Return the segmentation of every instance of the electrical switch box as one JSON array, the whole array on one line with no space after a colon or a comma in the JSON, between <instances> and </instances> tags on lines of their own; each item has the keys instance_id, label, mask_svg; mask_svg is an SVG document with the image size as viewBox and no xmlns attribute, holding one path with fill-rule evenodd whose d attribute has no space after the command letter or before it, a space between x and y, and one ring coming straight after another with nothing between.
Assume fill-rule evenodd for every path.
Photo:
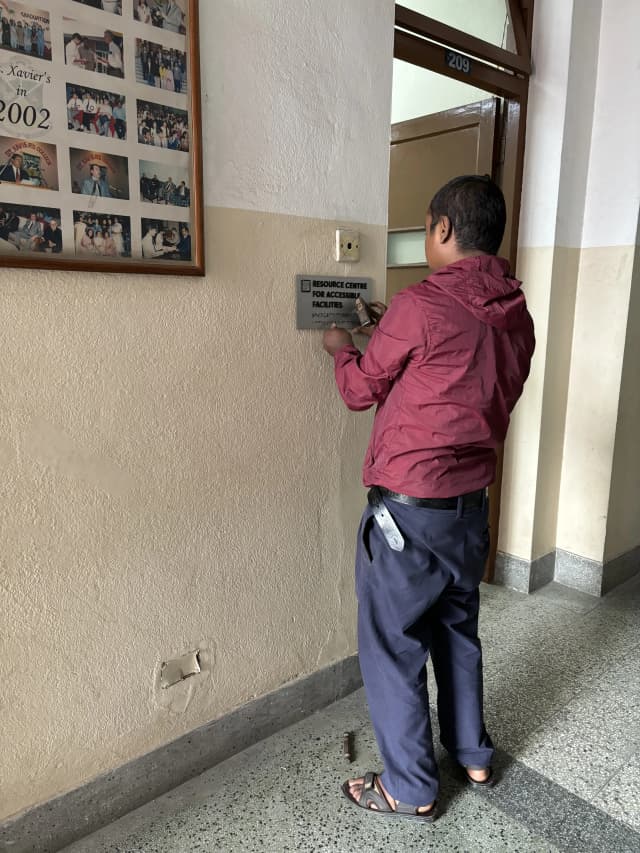
<instances>
[{"instance_id":1,"label":"electrical switch box","mask_svg":"<svg viewBox=\"0 0 640 853\"><path fill-rule=\"evenodd\" d=\"M346 229L336 229L336 260L342 262L357 262L360 258L360 235L358 231Z\"/></svg>"}]
</instances>

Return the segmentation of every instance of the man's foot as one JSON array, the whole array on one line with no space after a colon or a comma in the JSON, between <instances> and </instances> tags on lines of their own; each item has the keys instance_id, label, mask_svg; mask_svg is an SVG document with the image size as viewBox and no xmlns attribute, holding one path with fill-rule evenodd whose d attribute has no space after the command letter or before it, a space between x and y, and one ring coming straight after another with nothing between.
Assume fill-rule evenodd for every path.
<instances>
[{"instance_id":1,"label":"man's foot","mask_svg":"<svg viewBox=\"0 0 640 853\"><path fill-rule=\"evenodd\" d=\"M468 782L474 787L491 787L494 783L493 771L491 767L479 769L474 768L462 767Z\"/></svg>"},{"instance_id":2,"label":"man's foot","mask_svg":"<svg viewBox=\"0 0 640 853\"><path fill-rule=\"evenodd\" d=\"M364 777L348 780L343 786L342 790L346 797L360 807L372 811L377 811L385 813L393 812L400 816L412 816L417 819L432 820L435 814L435 802L419 807L407 806L394 799L386 789L377 774L369 773ZM411 813L406 812L408 808L412 809Z\"/></svg>"}]
</instances>

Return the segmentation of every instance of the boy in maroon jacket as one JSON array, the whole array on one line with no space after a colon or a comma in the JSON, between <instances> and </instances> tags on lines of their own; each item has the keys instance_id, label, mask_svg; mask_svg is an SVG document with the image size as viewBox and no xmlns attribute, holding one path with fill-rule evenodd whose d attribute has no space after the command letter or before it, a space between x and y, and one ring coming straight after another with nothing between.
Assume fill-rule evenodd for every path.
<instances>
[{"instance_id":1,"label":"boy in maroon jacket","mask_svg":"<svg viewBox=\"0 0 640 853\"><path fill-rule=\"evenodd\" d=\"M359 529L356 562L359 658L371 716L385 770L345 782L341 790L351 803L374 814L430 822L435 819L438 773L433 751L425 664L430 654L438 688L438 713L442 744L462 767L466 781L475 786L491 785L493 746L484 726L482 706L482 654L477 632L480 584L489 550L487 487L495 478L496 448L505 440L510 414L527 378L535 343L533 326L519 282L510 276L508 262L495 256L504 235L506 212L502 192L488 177L463 176L450 181L433 198L427 214L425 248L431 272L426 280L399 292L374 328L365 354L359 352L346 329L332 328L324 333L323 347L334 357L336 382L347 407L357 411L378 405L364 466L363 483L371 489Z\"/></svg>"}]
</instances>

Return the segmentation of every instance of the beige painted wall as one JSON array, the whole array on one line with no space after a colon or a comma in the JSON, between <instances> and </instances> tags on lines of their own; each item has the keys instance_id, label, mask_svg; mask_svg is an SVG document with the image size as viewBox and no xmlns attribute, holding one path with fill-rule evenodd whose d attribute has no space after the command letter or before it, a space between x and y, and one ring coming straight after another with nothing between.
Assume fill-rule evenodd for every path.
<instances>
[{"instance_id":1,"label":"beige painted wall","mask_svg":"<svg viewBox=\"0 0 640 853\"><path fill-rule=\"evenodd\" d=\"M394 0L376 0L375 16L369 0L326 0L321 4L300 4L290 0L202 0L200 8L207 277L195 278L0 271L3 358L0 365L0 645L0 819L70 789L285 683L355 652L354 543L364 499L360 473L371 417L347 412L334 386L332 364L316 333L295 331L295 273L355 274L352 267L333 261L336 225L354 225L362 234L358 275L373 277L383 295ZM200 647L205 672L178 687L161 692L157 677L162 660Z\"/></svg>"},{"instance_id":2,"label":"beige painted wall","mask_svg":"<svg viewBox=\"0 0 640 853\"><path fill-rule=\"evenodd\" d=\"M631 456L638 411L636 372L637 358L636 315L630 305L638 210L640 120L627 109L629 92L640 82L640 71L631 59L637 52L631 24L640 20L640 7L632 0L596 0L592 3L538 1L534 20L533 67L530 89L518 268L536 324L537 347L531 375L514 417L506 445L499 550L530 561L559 548L599 562L639 544L637 509L640 493L635 463L624 464ZM635 69L622 86L619 68L623 66Z\"/></svg>"},{"instance_id":3,"label":"beige painted wall","mask_svg":"<svg viewBox=\"0 0 640 853\"><path fill-rule=\"evenodd\" d=\"M536 321L537 349L525 393L515 411L505 453L499 544L499 550L533 561L558 547L596 561L605 559L605 534L608 559L640 543L640 526L636 521L640 495L637 467L632 459L638 420L637 360L638 308L630 312L629 299L633 279L637 289L637 265L633 272L634 246L575 249L563 247L519 248L517 273L523 280L529 306Z\"/></svg>"},{"instance_id":4,"label":"beige painted wall","mask_svg":"<svg viewBox=\"0 0 640 853\"><path fill-rule=\"evenodd\" d=\"M500 524L499 549L529 560L534 560L552 551L555 546L571 353L573 322L580 250L563 247L522 248L518 250L517 276L522 278L529 308L535 319L536 350L525 392L514 413L509 438L506 444Z\"/></svg>"},{"instance_id":5,"label":"beige painted wall","mask_svg":"<svg viewBox=\"0 0 640 853\"><path fill-rule=\"evenodd\" d=\"M540 438L540 430L545 364L544 354L547 344L550 291L549 285L553 264L553 248L531 248L519 247L516 275L522 280L529 310L535 320L536 350L524 393L513 413L504 453L498 549L530 560L535 508L535 483L537 475Z\"/></svg>"},{"instance_id":6,"label":"beige painted wall","mask_svg":"<svg viewBox=\"0 0 640 853\"><path fill-rule=\"evenodd\" d=\"M330 359L321 350L319 333L295 331L293 276L300 271L340 274L345 268L330 259L335 222L225 209L207 209L208 276L202 279L1 271L0 278L3 353L0 419L0 498L2 534L0 620L2 627L0 761L0 818L77 785L292 679L355 652L353 573L354 534L364 499L359 472L370 425L369 416L348 413L335 390ZM158 667L163 660L195 648L202 648L205 673L167 692L157 688ZM365 249L358 273L383 280L385 227L360 224Z\"/></svg>"},{"instance_id":7,"label":"beige painted wall","mask_svg":"<svg viewBox=\"0 0 640 853\"><path fill-rule=\"evenodd\" d=\"M609 560L640 546L640 458L638 437L640 429L640 246L636 245L635 250L621 387L619 411L615 437L611 491L609 501L604 560Z\"/></svg>"},{"instance_id":8,"label":"beige painted wall","mask_svg":"<svg viewBox=\"0 0 640 853\"><path fill-rule=\"evenodd\" d=\"M616 430L634 251L634 246L581 249L580 256L564 443L557 532L557 546L562 549L598 561L603 561Z\"/></svg>"}]
</instances>

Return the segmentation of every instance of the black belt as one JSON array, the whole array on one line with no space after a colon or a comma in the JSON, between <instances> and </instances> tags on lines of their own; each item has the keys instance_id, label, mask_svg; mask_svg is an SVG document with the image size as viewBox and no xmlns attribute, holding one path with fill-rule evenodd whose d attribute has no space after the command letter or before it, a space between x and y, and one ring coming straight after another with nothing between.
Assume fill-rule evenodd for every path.
<instances>
[{"instance_id":1,"label":"black belt","mask_svg":"<svg viewBox=\"0 0 640 853\"><path fill-rule=\"evenodd\" d=\"M376 487L383 496L397 502L407 505L432 509L451 510L457 509L459 497L443 498L417 498L392 491L381 486ZM464 510L478 508L482 507L485 494L485 490L481 489L461 496Z\"/></svg>"}]
</instances>

